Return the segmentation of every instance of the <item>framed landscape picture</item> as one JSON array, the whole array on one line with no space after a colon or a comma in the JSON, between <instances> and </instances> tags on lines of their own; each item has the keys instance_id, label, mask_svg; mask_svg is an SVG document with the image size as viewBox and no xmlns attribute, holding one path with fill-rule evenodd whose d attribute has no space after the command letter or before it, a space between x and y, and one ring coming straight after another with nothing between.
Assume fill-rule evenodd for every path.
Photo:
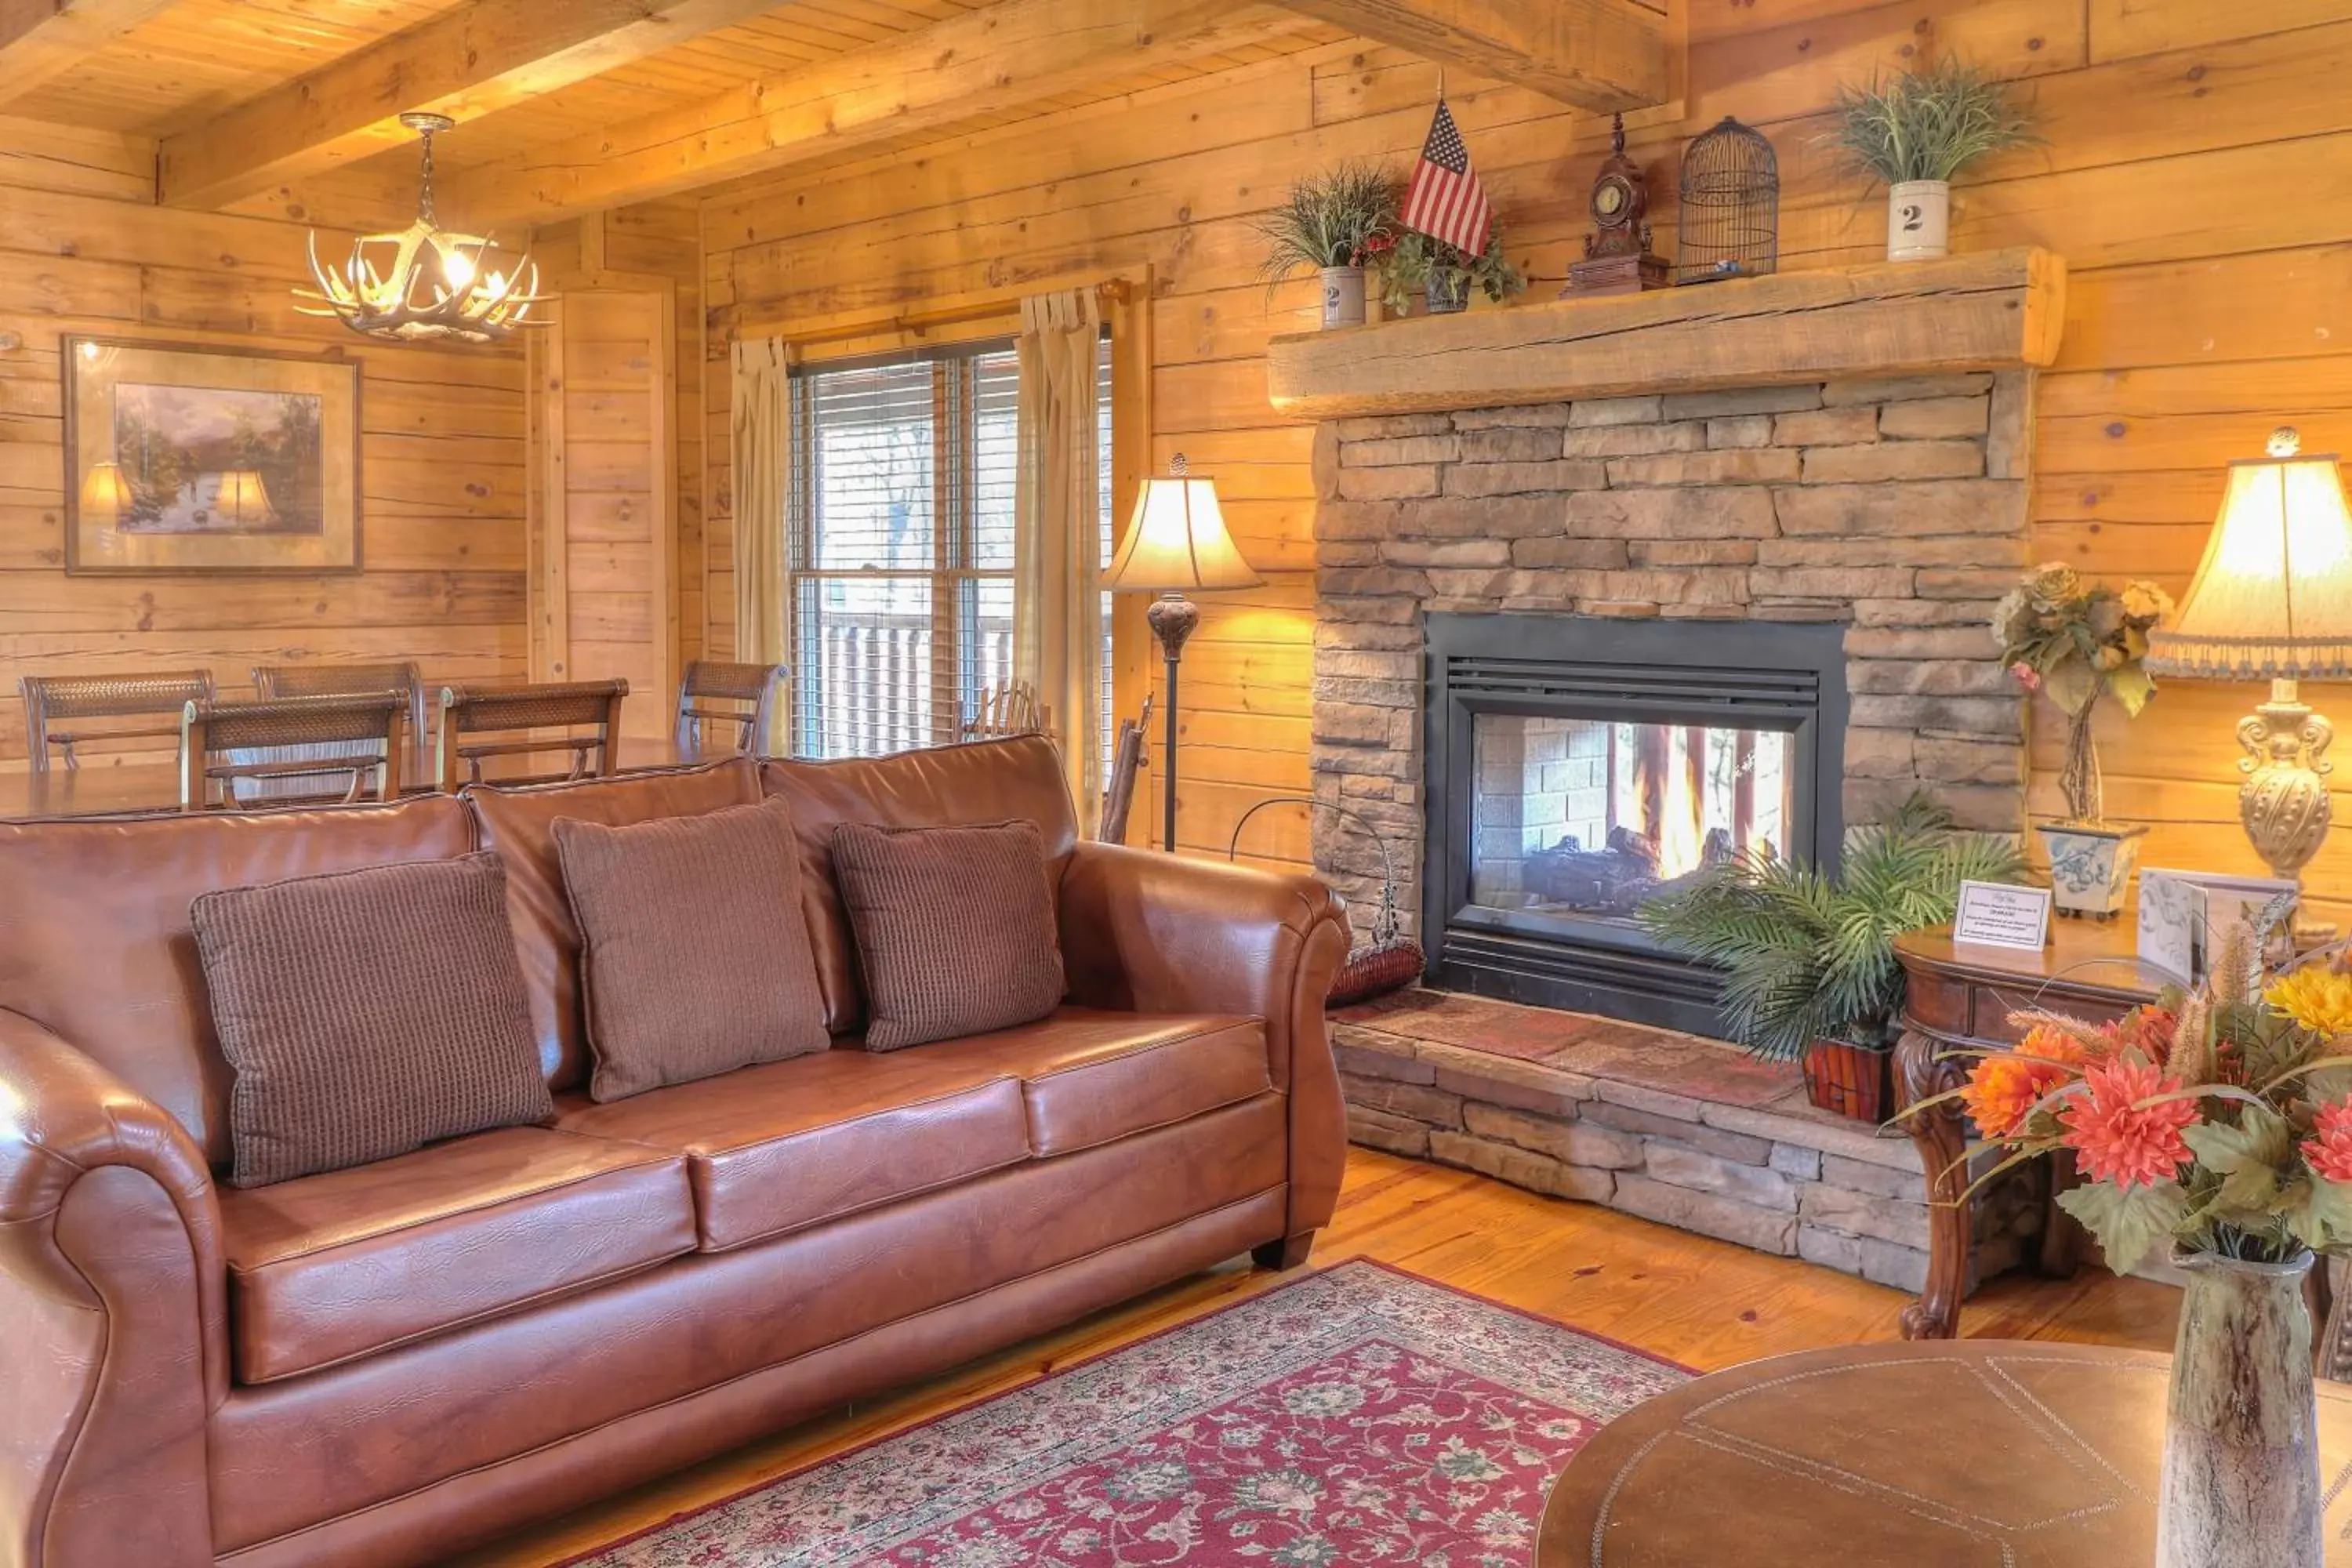
<instances>
[{"instance_id":1,"label":"framed landscape picture","mask_svg":"<svg viewBox=\"0 0 2352 1568\"><path fill-rule=\"evenodd\" d=\"M72 573L339 573L361 568L359 367L345 357L71 336L63 340L68 572Z\"/></svg>"}]
</instances>

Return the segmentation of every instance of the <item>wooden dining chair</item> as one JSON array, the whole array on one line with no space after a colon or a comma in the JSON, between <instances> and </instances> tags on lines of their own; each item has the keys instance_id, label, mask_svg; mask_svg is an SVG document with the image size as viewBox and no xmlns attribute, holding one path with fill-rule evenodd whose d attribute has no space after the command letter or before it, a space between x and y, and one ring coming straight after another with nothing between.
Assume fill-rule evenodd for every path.
<instances>
[{"instance_id":1,"label":"wooden dining chair","mask_svg":"<svg viewBox=\"0 0 2352 1568\"><path fill-rule=\"evenodd\" d=\"M408 701L408 720L412 735L421 737L430 733L430 693L415 661L352 664L312 664L257 666L250 673L257 696L265 700L290 697L337 695L373 695L389 690L399 691Z\"/></svg>"},{"instance_id":2,"label":"wooden dining chair","mask_svg":"<svg viewBox=\"0 0 2352 1568\"><path fill-rule=\"evenodd\" d=\"M775 696L786 668L781 664L736 663L698 660L688 663L680 684L676 740L682 753L699 751L707 743L706 724L712 721L734 726L733 748L740 752L753 753L769 733Z\"/></svg>"},{"instance_id":3,"label":"wooden dining chair","mask_svg":"<svg viewBox=\"0 0 2352 1568\"><path fill-rule=\"evenodd\" d=\"M1051 733L1051 709L1040 702L1034 684L1017 679L984 689L978 697L973 716L961 726L961 739L967 740Z\"/></svg>"},{"instance_id":4,"label":"wooden dining chair","mask_svg":"<svg viewBox=\"0 0 2352 1568\"><path fill-rule=\"evenodd\" d=\"M1129 820L1140 770L1145 764L1145 747L1154 700L1148 693L1138 719L1121 721L1112 755L1111 772L1103 795L1096 837L1098 842L1123 844L1126 840Z\"/></svg>"},{"instance_id":5,"label":"wooden dining chair","mask_svg":"<svg viewBox=\"0 0 2352 1568\"><path fill-rule=\"evenodd\" d=\"M175 742L182 733L180 716L188 701L212 701L215 691L209 670L195 669L133 674L67 677L23 677L19 682L26 717L30 771L38 774L49 771L53 747L68 771L79 768L78 745L96 741L171 737ZM144 724L85 726L89 720L144 719ZM76 723L72 731L54 727L61 721Z\"/></svg>"},{"instance_id":6,"label":"wooden dining chair","mask_svg":"<svg viewBox=\"0 0 2352 1568\"><path fill-rule=\"evenodd\" d=\"M408 709L403 695L388 690L372 695L328 695L234 701L192 700L184 705L181 730L181 809L187 812L289 800L389 801L399 797ZM336 780L344 781L342 789L299 787Z\"/></svg>"},{"instance_id":7,"label":"wooden dining chair","mask_svg":"<svg viewBox=\"0 0 2352 1568\"><path fill-rule=\"evenodd\" d=\"M446 793L482 780L482 762L493 757L568 752L572 761L565 780L611 775L616 768L615 743L619 731L622 703L629 689L625 679L583 682L444 687L440 696L441 717L437 745L437 785ZM469 740L477 736L505 736L501 739Z\"/></svg>"}]
</instances>

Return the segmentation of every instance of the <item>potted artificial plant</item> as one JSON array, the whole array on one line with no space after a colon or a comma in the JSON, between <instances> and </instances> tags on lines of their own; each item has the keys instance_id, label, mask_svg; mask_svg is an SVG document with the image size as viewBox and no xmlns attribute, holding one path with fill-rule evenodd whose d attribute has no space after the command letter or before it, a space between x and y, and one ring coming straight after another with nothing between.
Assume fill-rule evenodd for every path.
<instances>
[{"instance_id":1,"label":"potted artificial plant","mask_svg":"<svg viewBox=\"0 0 2352 1568\"><path fill-rule=\"evenodd\" d=\"M1400 236L1381 265L1381 300L1388 315L1401 317L1407 313L1414 292L1422 293L1426 314L1452 313L1466 309L1474 286L1494 302L1502 303L1525 290L1526 278L1506 258L1500 226L1492 226L1485 253L1473 257L1451 245L1412 230Z\"/></svg>"},{"instance_id":2,"label":"potted artificial plant","mask_svg":"<svg viewBox=\"0 0 2352 1568\"><path fill-rule=\"evenodd\" d=\"M2105 817L2103 784L2093 727L2101 699L2111 695L2127 716L2137 716L2155 690L2144 665L2148 632L2175 608L2169 595L2151 583L2136 580L2118 590L2089 583L2072 568L2053 563L2035 568L1995 606L1992 628L2012 676L2030 691L2043 692L2069 718L2068 744L2059 780L2067 808L2066 821L2039 826L2052 860L2054 906L2063 916L2105 920L2122 910L2146 826L2113 824Z\"/></svg>"},{"instance_id":3,"label":"potted artificial plant","mask_svg":"<svg viewBox=\"0 0 2352 1568\"><path fill-rule=\"evenodd\" d=\"M1301 268L1317 270L1322 286L1322 327L1360 325L1366 319L1366 267L1390 251L1395 243L1401 195L1393 180L1381 168L1349 163L1328 172L1308 176L1293 185L1287 202L1255 226L1270 247L1261 271L1270 288Z\"/></svg>"},{"instance_id":4,"label":"potted artificial plant","mask_svg":"<svg viewBox=\"0 0 2352 1568\"><path fill-rule=\"evenodd\" d=\"M1994 152L2040 142L2024 112L2013 104L2008 86L1977 68L1948 60L1859 88L1839 87L1836 100L1838 128L1823 139L1867 174L1888 185L1888 258L1898 261L1938 258L1948 254L1950 181L1963 167Z\"/></svg>"},{"instance_id":5,"label":"potted artificial plant","mask_svg":"<svg viewBox=\"0 0 2352 1568\"><path fill-rule=\"evenodd\" d=\"M1719 1005L1728 1036L1767 1059L1801 1060L1812 1104L1874 1123L1892 1112L1890 1061L1906 984L1892 943L1903 932L1952 920L1962 880L2012 880L2023 868L2017 849L2006 837L1959 832L1947 810L1915 794L1885 824L1856 829L1847 840L1839 877L1756 851L1718 864L1685 889L1654 900L1643 910L1643 924L1664 943L1726 971Z\"/></svg>"}]
</instances>

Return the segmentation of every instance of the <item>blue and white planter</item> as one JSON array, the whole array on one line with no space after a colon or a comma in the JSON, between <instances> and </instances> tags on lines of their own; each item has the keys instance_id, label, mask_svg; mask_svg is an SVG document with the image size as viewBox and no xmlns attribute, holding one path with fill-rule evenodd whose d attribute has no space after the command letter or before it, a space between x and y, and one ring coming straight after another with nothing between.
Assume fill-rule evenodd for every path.
<instances>
[{"instance_id":1,"label":"blue and white planter","mask_svg":"<svg viewBox=\"0 0 2352 1568\"><path fill-rule=\"evenodd\" d=\"M2054 908L2061 916L2105 921L2117 917L2124 908L2147 826L2140 825L2060 823L2039 826L2051 862Z\"/></svg>"}]
</instances>

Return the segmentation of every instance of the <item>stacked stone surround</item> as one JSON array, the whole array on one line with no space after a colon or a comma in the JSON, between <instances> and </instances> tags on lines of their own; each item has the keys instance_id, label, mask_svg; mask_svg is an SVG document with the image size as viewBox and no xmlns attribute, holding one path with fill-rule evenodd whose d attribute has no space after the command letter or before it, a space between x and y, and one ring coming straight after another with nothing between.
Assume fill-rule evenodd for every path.
<instances>
[{"instance_id":1,"label":"stacked stone surround","mask_svg":"<svg viewBox=\"0 0 2352 1568\"><path fill-rule=\"evenodd\" d=\"M1319 426L1316 444L1318 613L1311 754L1318 795L1361 812L1402 847L1400 910L1418 926L1423 808L1423 616L1427 611L1843 622L1851 707L1843 804L1849 826L1872 820L1915 789L1925 788L1971 826L2016 832L2024 819L2023 702L2000 665L1988 629L1990 610L2026 561L2030 372L1766 387L1333 421ZM1357 826L1325 812L1315 824L1318 868L1359 908L1378 898L1380 858Z\"/></svg>"},{"instance_id":2,"label":"stacked stone surround","mask_svg":"<svg viewBox=\"0 0 2352 1568\"><path fill-rule=\"evenodd\" d=\"M1415 1031L1421 1012L1410 995L1394 1014L1377 1005L1336 1016L1331 1026L1354 1142L1481 1173L1539 1193L1591 1203L1774 1255L1793 1257L1911 1292L1924 1289L1929 1218L1924 1178L1913 1142L1812 1110L1792 1067L1780 1095L1707 1098L1708 1053L1751 1082L1759 1068L1721 1044L1615 1022L1592 1021L1616 1043L1615 1059L1648 1058L1643 1079L1490 1054ZM2002 1179L1977 1205L1975 1272L1987 1278L2015 1266L2043 1222L2041 1194L2031 1181ZM1512 1005L1481 999L1469 1005L1490 1011Z\"/></svg>"}]
</instances>

